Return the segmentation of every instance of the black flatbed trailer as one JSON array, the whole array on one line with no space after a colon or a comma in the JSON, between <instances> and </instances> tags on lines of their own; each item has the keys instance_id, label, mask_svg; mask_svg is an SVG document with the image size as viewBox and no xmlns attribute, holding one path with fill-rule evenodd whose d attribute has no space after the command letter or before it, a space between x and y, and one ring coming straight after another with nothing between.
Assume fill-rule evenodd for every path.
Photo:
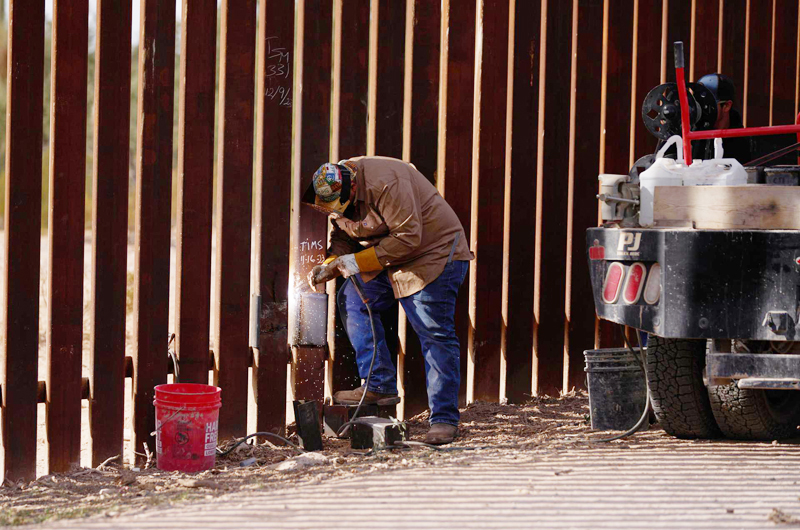
<instances>
[{"instance_id":1,"label":"black flatbed trailer","mask_svg":"<svg viewBox=\"0 0 800 530\"><path fill-rule=\"evenodd\" d=\"M595 307L600 318L640 329L665 338L706 339L743 339L777 341L799 341L797 328L800 317L800 230L732 230L591 228L587 230L587 245ZM642 263L648 274L641 281L646 284L649 275L654 273L654 266L660 267L660 293L656 303L649 303L642 295L632 304L620 296L612 304L603 299L603 287L610 268L613 263L621 264L627 273L632 264Z\"/></svg>"}]
</instances>

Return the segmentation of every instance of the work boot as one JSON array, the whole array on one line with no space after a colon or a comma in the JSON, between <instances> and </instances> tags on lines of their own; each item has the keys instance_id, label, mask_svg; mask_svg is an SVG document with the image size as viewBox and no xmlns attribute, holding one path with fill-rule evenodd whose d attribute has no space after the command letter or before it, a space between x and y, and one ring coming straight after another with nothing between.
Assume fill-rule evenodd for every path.
<instances>
[{"instance_id":1,"label":"work boot","mask_svg":"<svg viewBox=\"0 0 800 530\"><path fill-rule=\"evenodd\" d=\"M398 394L378 393L367 390L363 403L366 404L376 404L379 406L397 405L400 401ZM365 390L363 386L353 390L341 391L335 393L333 397L335 403L346 405L358 405Z\"/></svg>"},{"instance_id":2,"label":"work boot","mask_svg":"<svg viewBox=\"0 0 800 530\"><path fill-rule=\"evenodd\" d=\"M444 423L437 423L432 424L424 440L425 443L433 445L441 445L448 444L454 441L458 430L457 426Z\"/></svg>"}]
</instances>

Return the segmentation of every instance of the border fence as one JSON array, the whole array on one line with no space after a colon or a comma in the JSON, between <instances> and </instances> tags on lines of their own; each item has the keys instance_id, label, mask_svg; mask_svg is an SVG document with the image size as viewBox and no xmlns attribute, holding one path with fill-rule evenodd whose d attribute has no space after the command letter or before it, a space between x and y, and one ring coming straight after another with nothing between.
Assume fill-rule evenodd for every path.
<instances>
[{"instance_id":1,"label":"border fence","mask_svg":"<svg viewBox=\"0 0 800 530\"><path fill-rule=\"evenodd\" d=\"M583 386L583 350L614 342L613 330L596 322L584 249L584 229L597 224L597 173L621 173L655 146L638 117L649 88L674 78L669 45L678 39L687 43L690 81L715 70L731 76L737 84L737 102L747 126L792 123L798 110L798 0L183 0L179 25L173 0L96 0L96 28L89 27L89 0L52 0L51 104L43 108L46 0L8 0L4 245L0 369L3 475L11 480L35 478L37 465L37 428L45 423L46 472L66 471L81 460L82 428L87 429L91 464L152 444L154 388L178 369L182 382L212 382L222 387L221 436L241 436L251 427L281 433L286 427L286 398L317 399L359 383L349 343L331 310L328 348L290 348L287 344L288 303L294 282L315 264L327 235L326 219L299 209L300 186L321 163L367 153L411 160L437 187L462 220L476 256L460 296L456 322L462 345L462 401L520 401ZM421 347L401 312L387 315L403 399L397 414L406 418L427 408ZM43 111L50 115L47 238L42 232ZM137 111L131 114L131 32L139 32ZM94 29L94 79L87 79L89 34ZM129 220L134 218L132 279L128 278ZM92 163L87 169L86 132L93 133ZM135 160L130 161L131 120L135 120ZM177 367L167 354L173 332ZM133 9L139 9L140 28L132 28ZM45 303L40 303L40 278L45 278ZM40 312L46 312L46 329L39 330ZM85 248L90 248L90 266L84 271ZM90 275L90 293L84 293L84 274ZM129 165L135 165L134 185L129 185ZM178 134L172 138L176 107Z\"/></svg>"}]
</instances>

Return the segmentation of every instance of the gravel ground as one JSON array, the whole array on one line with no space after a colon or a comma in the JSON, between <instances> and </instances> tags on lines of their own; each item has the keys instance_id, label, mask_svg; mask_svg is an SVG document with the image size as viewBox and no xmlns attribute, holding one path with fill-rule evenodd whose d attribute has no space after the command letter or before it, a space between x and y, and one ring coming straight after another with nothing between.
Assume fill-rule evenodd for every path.
<instances>
[{"instance_id":1,"label":"gravel ground","mask_svg":"<svg viewBox=\"0 0 800 530\"><path fill-rule=\"evenodd\" d=\"M446 452L417 447L407 450L386 451L366 456L350 449L349 441L326 437L324 441L325 449L309 458L286 446L277 447L269 443L240 446L227 457L219 458L213 470L197 474L164 472L151 468L136 472L112 462L98 469L82 468L68 474L47 475L27 484L7 484L0 488L0 525L17 525L97 515L115 516L188 500L202 500L236 492L259 490L279 490L300 484L325 482L332 479L366 475L389 469L406 469L451 463L473 455L538 452L561 446L591 446L588 419L588 397L584 393L557 398L538 398L520 406L477 403L463 409L460 437ZM411 438L420 441L427 429L427 412L408 421ZM240 468L241 462L255 457L255 464ZM224 449L230 441L220 444Z\"/></svg>"},{"instance_id":2,"label":"gravel ground","mask_svg":"<svg viewBox=\"0 0 800 530\"><path fill-rule=\"evenodd\" d=\"M748 443L719 440L678 440L668 436L657 425L626 439L610 443L597 442L609 433L592 431L588 423L588 399L584 392L557 398L537 398L524 405L473 404L463 410L461 438L441 452L418 447L366 455L353 452L346 441L326 438L324 452L298 456L291 448L268 445L243 446L207 472L191 475L147 469L139 472L113 467L43 477L30 484L0 487L0 523L8 525L28 524L30 528L213 529L269 528L562 528L755 528L800 527L800 486L795 472L800 464L800 446L790 443ZM425 414L409 421L412 439L420 439L426 430ZM257 464L241 468L238 463L254 456Z\"/></svg>"}]
</instances>

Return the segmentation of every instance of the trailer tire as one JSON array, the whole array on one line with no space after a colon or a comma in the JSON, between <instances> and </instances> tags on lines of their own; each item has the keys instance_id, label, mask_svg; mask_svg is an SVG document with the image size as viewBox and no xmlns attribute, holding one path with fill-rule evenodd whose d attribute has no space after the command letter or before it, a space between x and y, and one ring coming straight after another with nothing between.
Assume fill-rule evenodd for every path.
<instances>
[{"instance_id":1,"label":"trailer tire","mask_svg":"<svg viewBox=\"0 0 800 530\"><path fill-rule=\"evenodd\" d=\"M726 385L710 387L708 391L713 413L723 435L729 438L743 440L773 440L798 437L798 425L800 425L800 391L785 390L739 389L736 380Z\"/></svg>"},{"instance_id":2,"label":"trailer tire","mask_svg":"<svg viewBox=\"0 0 800 530\"><path fill-rule=\"evenodd\" d=\"M708 393L703 380L703 373L705 366L706 340L669 339L650 334L648 338L646 353L646 368L651 400L656 418L664 430L672 436L689 439L698 438L715 438L721 435L712 412Z\"/></svg>"}]
</instances>

